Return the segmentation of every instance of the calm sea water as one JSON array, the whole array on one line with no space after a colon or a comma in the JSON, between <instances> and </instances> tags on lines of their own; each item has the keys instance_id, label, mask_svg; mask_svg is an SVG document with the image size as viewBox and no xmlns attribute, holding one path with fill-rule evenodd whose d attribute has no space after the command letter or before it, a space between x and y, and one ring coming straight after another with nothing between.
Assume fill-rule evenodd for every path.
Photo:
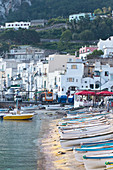
<instances>
[{"instance_id":1,"label":"calm sea water","mask_svg":"<svg viewBox=\"0 0 113 170\"><path fill-rule=\"evenodd\" d=\"M39 150L39 146L38 141L40 137L40 129L42 122L37 114L35 116L32 121L0 121L0 170L37 170L38 168L38 163L37 165L38 159L41 159L39 154L40 154Z\"/></svg>"}]
</instances>

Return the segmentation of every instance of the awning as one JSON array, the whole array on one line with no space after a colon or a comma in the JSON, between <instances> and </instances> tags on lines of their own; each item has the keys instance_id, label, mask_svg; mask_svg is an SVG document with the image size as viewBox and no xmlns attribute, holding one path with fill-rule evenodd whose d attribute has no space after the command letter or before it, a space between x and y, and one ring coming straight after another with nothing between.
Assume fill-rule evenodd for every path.
<instances>
[{"instance_id":1,"label":"awning","mask_svg":"<svg viewBox=\"0 0 113 170\"><path fill-rule=\"evenodd\" d=\"M109 96L113 95L113 92L107 91L103 91L96 93L96 95L105 96Z\"/></svg>"},{"instance_id":2,"label":"awning","mask_svg":"<svg viewBox=\"0 0 113 170\"><path fill-rule=\"evenodd\" d=\"M84 96L91 95L95 95L95 92L88 91L84 90L85 91L81 91L74 94L79 95L86 95Z\"/></svg>"}]
</instances>

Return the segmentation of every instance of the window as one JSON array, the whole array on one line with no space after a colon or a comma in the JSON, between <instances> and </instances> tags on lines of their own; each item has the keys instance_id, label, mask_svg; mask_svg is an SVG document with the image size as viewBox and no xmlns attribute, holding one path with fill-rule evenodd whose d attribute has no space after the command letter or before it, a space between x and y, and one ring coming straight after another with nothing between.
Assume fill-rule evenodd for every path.
<instances>
[{"instance_id":1,"label":"window","mask_svg":"<svg viewBox=\"0 0 113 170\"><path fill-rule=\"evenodd\" d=\"M78 82L78 79L76 79L76 82Z\"/></svg>"},{"instance_id":2,"label":"window","mask_svg":"<svg viewBox=\"0 0 113 170\"><path fill-rule=\"evenodd\" d=\"M94 71L94 75L95 77L99 77L100 75L100 71Z\"/></svg>"},{"instance_id":3,"label":"window","mask_svg":"<svg viewBox=\"0 0 113 170\"><path fill-rule=\"evenodd\" d=\"M85 87L88 88L88 86Z\"/></svg>"},{"instance_id":4,"label":"window","mask_svg":"<svg viewBox=\"0 0 113 170\"><path fill-rule=\"evenodd\" d=\"M87 81L84 82L87 83Z\"/></svg>"},{"instance_id":5,"label":"window","mask_svg":"<svg viewBox=\"0 0 113 170\"><path fill-rule=\"evenodd\" d=\"M50 59L51 61L55 59L51 57Z\"/></svg>"},{"instance_id":6,"label":"window","mask_svg":"<svg viewBox=\"0 0 113 170\"><path fill-rule=\"evenodd\" d=\"M94 87L94 85L92 84L90 84L90 88L93 89Z\"/></svg>"},{"instance_id":7,"label":"window","mask_svg":"<svg viewBox=\"0 0 113 170\"><path fill-rule=\"evenodd\" d=\"M67 78L67 82L74 82L74 78Z\"/></svg>"},{"instance_id":8,"label":"window","mask_svg":"<svg viewBox=\"0 0 113 170\"><path fill-rule=\"evenodd\" d=\"M100 84L96 84L95 87L95 88L99 88L100 86Z\"/></svg>"},{"instance_id":9,"label":"window","mask_svg":"<svg viewBox=\"0 0 113 170\"><path fill-rule=\"evenodd\" d=\"M71 62L74 60L71 58L70 57L68 61Z\"/></svg>"},{"instance_id":10,"label":"window","mask_svg":"<svg viewBox=\"0 0 113 170\"><path fill-rule=\"evenodd\" d=\"M105 71L105 76L109 76L109 72L107 71Z\"/></svg>"},{"instance_id":11,"label":"window","mask_svg":"<svg viewBox=\"0 0 113 170\"><path fill-rule=\"evenodd\" d=\"M77 65L71 65L71 69L77 69Z\"/></svg>"},{"instance_id":12,"label":"window","mask_svg":"<svg viewBox=\"0 0 113 170\"><path fill-rule=\"evenodd\" d=\"M113 80L113 74L110 74L110 80Z\"/></svg>"}]
</instances>

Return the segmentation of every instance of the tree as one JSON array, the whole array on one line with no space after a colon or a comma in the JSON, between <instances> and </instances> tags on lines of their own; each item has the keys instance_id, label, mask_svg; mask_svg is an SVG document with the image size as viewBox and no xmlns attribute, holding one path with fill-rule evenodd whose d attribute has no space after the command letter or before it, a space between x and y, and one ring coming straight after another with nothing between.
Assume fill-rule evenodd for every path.
<instances>
[{"instance_id":1,"label":"tree","mask_svg":"<svg viewBox=\"0 0 113 170\"><path fill-rule=\"evenodd\" d=\"M59 40L67 42L71 40L72 38L72 34L70 30L67 30L63 32L61 36L61 39Z\"/></svg>"},{"instance_id":2,"label":"tree","mask_svg":"<svg viewBox=\"0 0 113 170\"><path fill-rule=\"evenodd\" d=\"M79 34L80 41L81 40L85 40L85 41L89 40L93 40L94 39L94 35L92 31L88 30L85 30Z\"/></svg>"},{"instance_id":3,"label":"tree","mask_svg":"<svg viewBox=\"0 0 113 170\"><path fill-rule=\"evenodd\" d=\"M87 56L87 59L90 59L97 58L104 54L102 50L94 50L92 53Z\"/></svg>"},{"instance_id":4,"label":"tree","mask_svg":"<svg viewBox=\"0 0 113 170\"><path fill-rule=\"evenodd\" d=\"M94 14L102 14L102 10L99 8L95 10L94 9Z\"/></svg>"}]
</instances>

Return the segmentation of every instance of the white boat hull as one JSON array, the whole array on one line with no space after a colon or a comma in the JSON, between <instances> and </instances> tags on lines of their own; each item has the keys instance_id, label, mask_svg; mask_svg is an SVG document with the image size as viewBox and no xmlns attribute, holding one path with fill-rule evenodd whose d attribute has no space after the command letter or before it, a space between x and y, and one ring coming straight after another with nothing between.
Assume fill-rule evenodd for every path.
<instances>
[{"instance_id":1,"label":"white boat hull","mask_svg":"<svg viewBox=\"0 0 113 170\"><path fill-rule=\"evenodd\" d=\"M85 159L83 160L85 168L87 169L85 170L98 170L99 168L99 170L103 168L103 170L106 168L105 162L108 160L111 161L113 161L113 158L107 158L109 159L106 158L104 159Z\"/></svg>"},{"instance_id":2,"label":"white boat hull","mask_svg":"<svg viewBox=\"0 0 113 170\"><path fill-rule=\"evenodd\" d=\"M82 139L78 138L80 139L68 140L60 140L60 145L61 143L62 148L67 149L71 149L77 145L80 145L82 143L89 142L100 141L105 139L109 139L113 138L113 132L112 134L102 135L104 136L99 136L88 138L80 138Z\"/></svg>"},{"instance_id":3,"label":"white boat hull","mask_svg":"<svg viewBox=\"0 0 113 170\"><path fill-rule=\"evenodd\" d=\"M97 151L85 151L87 152L83 151L83 152L73 150L73 151L75 155L75 159L83 164L83 159L84 161L83 157L84 155L88 156L89 155L95 155L100 154L98 155L103 154L107 154L109 151L109 153L113 153L113 150L109 150Z\"/></svg>"}]
</instances>

